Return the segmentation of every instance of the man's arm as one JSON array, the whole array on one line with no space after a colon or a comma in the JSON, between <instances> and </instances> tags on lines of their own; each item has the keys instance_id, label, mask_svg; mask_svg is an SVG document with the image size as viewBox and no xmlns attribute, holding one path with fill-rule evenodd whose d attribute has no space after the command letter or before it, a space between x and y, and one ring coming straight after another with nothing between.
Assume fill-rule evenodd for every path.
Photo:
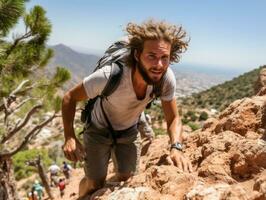
<instances>
[{"instance_id":1,"label":"man's arm","mask_svg":"<svg viewBox=\"0 0 266 200\"><path fill-rule=\"evenodd\" d=\"M164 113L165 118L167 125L167 129L170 139L170 143L173 144L177 142L178 142L182 143L183 139L182 130L182 125L181 120L179 116L175 99L174 99L170 101L162 101L162 106Z\"/></svg>"},{"instance_id":2,"label":"man's arm","mask_svg":"<svg viewBox=\"0 0 266 200\"><path fill-rule=\"evenodd\" d=\"M183 143L182 126L181 119L178 112L176 102L176 100L174 99L170 101L162 101L162 106L164 113L165 119L167 123L167 129L169 136L171 145L177 143L175 142ZM170 151L170 158L169 162L170 162L178 167L184 171L189 172L187 171L192 172L193 170L190 162L183 154L183 152L178 150L174 148L173 147Z\"/></svg>"},{"instance_id":3,"label":"man's arm","mask_svg":"<svg viewBox=\"0 0 266 200\"><path fill-rule=\"evenodd\" d=\"M76 110L76 102L88 99L83 83L78 84L78 85L67 92L65 94L63 98L62 105L62 114L64 129L65 143L63 146L63 150L67 159L74 161L82 160L84 156L84 152L83 148L81 144L77 139L75 135L73 123L74 123L74 118Z\"/></svg>"}]
</instances>

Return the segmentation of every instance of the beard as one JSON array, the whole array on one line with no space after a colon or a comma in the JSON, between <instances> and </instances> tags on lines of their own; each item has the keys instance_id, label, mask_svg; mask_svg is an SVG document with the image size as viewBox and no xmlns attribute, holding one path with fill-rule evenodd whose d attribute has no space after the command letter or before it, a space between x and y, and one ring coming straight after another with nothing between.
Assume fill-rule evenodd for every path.
<instances>
[{"instance_id":1,"label":"beard","mask_svg":"<svg viewBox=\"0 0 266 200\"><path fill-rule=\"evenodd\" d=\"M148 71L141 62L142 61L136 63L138 64L136 65L138 70L140 73L144 81L149 85L153 85L159 83L166 72L166 69L165 72L163 72L160 78L161 79L155 79L151 78L148 74Z\"/></svg>"}]
</instances>

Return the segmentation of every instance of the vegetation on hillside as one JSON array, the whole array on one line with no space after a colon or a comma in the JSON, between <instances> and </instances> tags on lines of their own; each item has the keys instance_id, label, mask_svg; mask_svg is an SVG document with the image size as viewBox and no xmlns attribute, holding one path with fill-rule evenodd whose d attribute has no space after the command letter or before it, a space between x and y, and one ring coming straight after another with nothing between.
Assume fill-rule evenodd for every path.
<instances>
[{"instance_id":1,"label":"vegetation on hillside","mask_svg":"<svg viewBox=\"0 0 266 200\"><path fill-rule=\"evenodd\" d=\"M28 150L22 151L18 153L14 156L13 161L15 163L14 167L15 175L16 180L20 180L20 179L28 177L37 172L37 171L36 167L28 166L26 163L27 161L37 159L35 158L39 155L41 155L43 165L48 168L49 165L52 164L53 160L49 157L48 150L46 149L30 149L32 150Z\"/></svg>"},{"instance_id":2,"label":"vegetation on hillside","mask_svg":"<svg viewBox=\"0 0 266 200\"><path fill-rule=\"evenodd\" d=\"M254 88L257 81L260 70L266 66L262 66L249 72L243 74L231 80L213 87L205 91L198 93L186 98L179 99L179 112L183 125L188 125L193 131L198 129L202 127L202 122L207 120L211 115L215 115L215 112L211 112L211 108L220 111L227 107L229 104L238 99L255 95ZM163 120L164 119L163 114L160 103L157 102L152 104L151 108L146 110L145 112L151 115L153 120L152 120L156 125L153 124L153 128L156 134L157 135L166 133L167 132L157 125L162 126Z\"/></svg>"},{"instance_id":3,"label":"vegetation on hillside","mask_svg":"<svg viewBox=\"0 0 266 200\"><path fill-rule=\"evenodd\" d=\"M191 108L200 108L215 109L220 111L226 108L229 104L238 99L254 95L254 85L258 78L259 73L261 69L266 67L266 66L262 66L249 72L243 74L231 80L213 87L205 91L198 93L186 98L183 98L181 104Z\"/></svg>"},{"instance_id":4,"label":"vegetation on hillside","mask_svg":"<svg viewBox=\"0 0 266 200\"><path fill-rule=\"evenodd\" d=\"M205 111L200 109L187 109L180 105L179 108L179 115L181 116L182 124L190 127L192 131L196 130L200 128L201 128L202 122L207 120L209 118L209 114ZM157 135L166 134L167 132L162 128L162 124L164 120L163 112L161 106L161 105L158 101L157 103L153 103L150 109L146 109L145 112L149 114L152 118L152 126L154 131L156 136Z\"/></svg>"}]
</instances>

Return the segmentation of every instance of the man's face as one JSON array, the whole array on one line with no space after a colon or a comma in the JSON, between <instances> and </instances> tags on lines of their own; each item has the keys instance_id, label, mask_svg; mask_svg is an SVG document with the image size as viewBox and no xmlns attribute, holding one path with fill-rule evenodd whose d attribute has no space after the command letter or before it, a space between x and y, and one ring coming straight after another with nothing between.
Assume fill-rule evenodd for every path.
<instances>
[{"instance_id":1,"label":"man's face","mask_svg":"<svg viewBox=\"0 0 266 200\"><path fill-rule=\"evenodd\" d=\"M135 55L138 57L139 62L137 63L137 67L144 80L149 84L154 84L159 82L166 71L168 67L170 62L170 58L171 44L163 40L148 40L144 42L144 46L143 50L139 56Z\"/></svg>"}]
</instances>

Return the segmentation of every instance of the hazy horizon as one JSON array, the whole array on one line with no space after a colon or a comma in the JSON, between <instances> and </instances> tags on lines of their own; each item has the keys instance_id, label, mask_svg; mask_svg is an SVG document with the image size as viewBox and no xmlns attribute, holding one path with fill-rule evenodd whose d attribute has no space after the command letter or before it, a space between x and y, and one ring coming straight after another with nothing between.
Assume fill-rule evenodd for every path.
<instances>
[{"instance_id":1,"label":"hazy horizon","mask_svg":"<svg viewBox=\"0 0 266 200\"><path fill-rule=\"evenodd\" d=\"M224 77L228 80L246 72L250 71L252 69L233 69L225 68L222 66L217 65L215 66L202 65L195 63L187 63L181 62L179 63L175 63L170 66L173 67L177 70L186 72L203 73L203 74L216 75ZM66 47L70 48L76 52L89 55L95 55L100 57L103 55L104 51L105 50L85 49L87 48L82 49L79 47L68 46L64 44L61 43L59 44L49 46L51 47L59 45L63 45ZM258 67L253 67L256 68Z\"/></svg>"},{"instance_id":2,"label":"hazy horizon","mask_svg":"<svg viewBox=\"0 0 266 200\"><path fill-rule=\"evenodd\" d=\"M191 0L186 1L176 0L171 0L164 2L160 2L149 0L142 1L138 0L133 2L120 0L112 1L96 0L83 1L85 0L68 1L58 0L54 1L50 0L32 0L27 3L27 11L35 5L40 5L47 11L47 15L53 26L52 32L48 44L53 45L61 43L71 47L75 46L81 49L104 50L112 43L125 35L124 30L128 22L134 22L139 23L146 19L151 18L159 20L165 20L170 23L181 24L187 32L191 40L187 51L182 56L180 64L190 63L194 65L205 66L216 69L220 68L239 71L247 71L266 64L266 41L265 37L266 33L266 15L265 13L266 1L246 1L241 0L229 1L230 0L219 1L205 0L200 2ZM21 24L17 28L18 33L25 31Z\"/></svg>"}]
</instances>

